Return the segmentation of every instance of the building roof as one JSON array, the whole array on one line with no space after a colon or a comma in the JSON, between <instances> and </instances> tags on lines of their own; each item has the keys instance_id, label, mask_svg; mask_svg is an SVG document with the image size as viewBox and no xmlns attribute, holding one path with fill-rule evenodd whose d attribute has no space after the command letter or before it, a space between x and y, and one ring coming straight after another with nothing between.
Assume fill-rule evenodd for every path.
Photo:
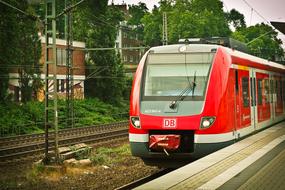
<instances>
[{"instance_id":1,"label":"building roof","mask_svg":"<svg viewBox=\"0 0 285 190\"><path fill-rule=\"evenodd\" d=\"M85 48L85 44L84 42L76 41L71 42L73 43L73 47L84 48ZM62 39L56 39L56 45L61 45L65 46L66 44L66 40ZM40 39L41 39L41 43L46 43L46 39L45 36L41 36ZM52 44L52 38L49 38L49 43Z\"/></svg>"}]
</instances>

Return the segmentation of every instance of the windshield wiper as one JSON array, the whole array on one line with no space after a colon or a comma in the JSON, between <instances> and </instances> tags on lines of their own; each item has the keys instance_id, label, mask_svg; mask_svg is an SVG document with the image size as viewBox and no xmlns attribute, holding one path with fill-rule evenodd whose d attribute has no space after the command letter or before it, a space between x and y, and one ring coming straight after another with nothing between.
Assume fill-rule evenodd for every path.
<instances>
[{"instance_id":1,"label":"windshield wiper","mask_svg":"<svg viewBox=\"0 0 285 190\"><path fill-rule=\"evenodd\" d=\"M196 85L196 71L195 71L193 83L192 92L192 98L194 95L194 93Z\"/></svg>"},{"instance_id":2,"label":"windshield wiper","mask_svg":"<svg viewBox=\"0 0 285 190\"><path fill-rule=\"evenodd\" d=\"M174 100L170 103L169 108L174 109L175 109L176 106L178 101L183 101L186 97L186 95L190 93L192 90L192 95L193 97L193 92L196 86L196 72L195 70L194 77L194 81L192 82L192 86L190 82L189 83L186 88L182 90L177 99Z\"/></svg>"}]
</instances>

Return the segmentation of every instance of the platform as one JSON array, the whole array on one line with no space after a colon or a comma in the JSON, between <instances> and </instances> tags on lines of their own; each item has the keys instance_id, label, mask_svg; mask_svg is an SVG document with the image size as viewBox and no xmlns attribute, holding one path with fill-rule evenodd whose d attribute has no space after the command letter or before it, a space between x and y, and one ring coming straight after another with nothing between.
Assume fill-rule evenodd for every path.
<instances>
[{"instance_id":1,"label":"platform","mask_svg":"<svg viewBox=\"0 0 285 190\"><path fill-rule=\"evenodd\" d=\"M202 190L219 189L272 189L285 189L285 122L282 122L273 126L223 149L211 154L185 166L154 180L136 188L138 190L179 189L198 189Z\"/></svg>"}]
</instances>

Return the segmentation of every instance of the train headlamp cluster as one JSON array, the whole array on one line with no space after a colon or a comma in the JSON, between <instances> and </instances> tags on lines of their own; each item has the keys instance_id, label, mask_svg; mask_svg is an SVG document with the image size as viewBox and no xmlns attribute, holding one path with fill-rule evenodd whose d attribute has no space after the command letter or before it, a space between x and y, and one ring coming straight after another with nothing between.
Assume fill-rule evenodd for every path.
<instances>
[{"instance_id":1,"label":"train headlamp cluster","mask_svg":"<svg viewBox=\"0 0 285 190\"><path fill-rule=\"evenodd\" d=\"M202 117L201 120L200 125L200 129L206 129L210 127L214 122L215 121L215 117Z\"/></svg>"},{"instance_id":2,"label":"train headlamp cluster","mask_svg":"<svg viewBox=\"0 0 285 190\"><path fill-rule=\"evenodd\" d=\"M130 119L132 124L135 128L140 129L141 128L140 123L140 118L137 116L131 116Z\"/></svg>"}]
</instances>

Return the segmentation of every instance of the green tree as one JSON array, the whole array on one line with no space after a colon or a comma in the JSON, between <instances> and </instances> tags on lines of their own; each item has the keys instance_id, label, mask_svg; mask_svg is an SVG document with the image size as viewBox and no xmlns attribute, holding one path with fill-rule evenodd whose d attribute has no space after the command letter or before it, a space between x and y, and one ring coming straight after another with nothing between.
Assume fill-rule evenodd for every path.
<instances>
[{"instance_id":1,"label":"green tree","mask_svg":"<svg viewBox=\"0 0 285 190\"><path fill-rule=\"evenodd\" d=\"M17 26L18 22L18 15L8 7L0 2L0 57L0 101L2 102L6 100L8 95L7 90L8 90L9 78L9 68L17 63L18 62L14 59L17 57L17 51L15 51L14 47L16 46L17 42L17 38L14 37L17 33L19 29ZM10 0L6 2L15 5L17 4L17 0Z\"/></svg>"},{"instance_id":2,"label":"green tree","mask_svg":"<svg viewBox=\"0 0 285 190\"><path fill-rule=\"evenodd\" d=\"M108 0L98 0L96 1L88 1L82 6L78 8L78 12L75 13L74 35L76 39L82 40L86 42L86 48L114 47L118 28L119 21L123 19L123 14L114 6L108 6ZM86 73L87 79L85 82L86 97L97 97L104 101L111 102L118 102L122 96L125 86L125 79L123 66L119 56L115 50L109 50L105 51L91 51L87 53L89 58L86 64Z\"/></svg>"},{"instance_id":3,"label":"green tree","mask_svg":"<svg viewBox=\"0 0 285 190\"><path fill-rule=\"evenodd\" d=\"M161 0L159 8L155 7L152 11L152 13L146 14L142 20L145 28L144 35L145 43L150 46L155 45L161 44L162 34L162 16L163 12L167 12L168 30L169 43L177 43L180 38L206 37L217 36L228 36L231 32L229 28L228 23L225 17L223 10L223 5L221 1L217 0L194 0L190 1L184 0Z\"/></svg>"},{"instance_id":4,"label":"green tree","mask_svg":"<svg viewBox=\"0 0 285 190\"><path fill-rule=\"evenodd\" d=\"M135 31L138 36L140 40L143 40L143 34L144 28L141 20L144 16L144 15L148 13L148 8L147 8L145 3L139 2L139 4L137 5L129 5L129 10L130 18L128 20L128 25L132 25L137 27L136 28Z\"/></svg>"},{"instance_id":5,"label":"green tree","mask_svg":"<svg viewBox=\"0 0 285 190\"><path fill-rule=\"evenodd\" d=\"M137 5L129 5L129 10L130 18L128 20L128 24L131 25L141 25L142 23L141 24L141 19L143 18L146 13L148 13L148 9L145 3L139 2L139 4Z\"/></svg>"},{"instance_id":6,"label":"green tree","mask_svg":"<svg viewBox=\"0 0 285 190\"><path fill-rule=\"evenodd\" d=\"M19 85L21 93L22 101L25 102L31 99L33 89L36 90L34 84L39 84L33 80L39 80L39 75L40 71L39 66L39 61L41 53L41 44L38 37L38 29L36 20L34 20L32 16L31 17L23 14L0 3L0 8L1 10L0 15L1 19L0 26L1 33L0 38L1 43L0 47L1 51L0 66L1 64L0 72L2 72L0 88L0 99L3 101L7 95L7 88L9 80L8 73L17 71L19 75ZM34 15L34 12L32 8L28 3L27 0L19 1L10 0L6 2L26 12L31 15Z\"/></svg>"},{"instance_id":7,"label":"green tree","mask_svg":"<svg viewBox=\"0 0 285 190\"><path fill-rule=\"evenodd\" d=\"M152 46L156 46L161 44L162 38L161 33L162 35L162 16L161 12L157 6L155 6L152 11L152 13L148 13L142 18L142 22L144 26L144 43L147 45Z\"/></svg>"},{"instance_id":8,"label":"green tree","mask_svg":"<svg viewBox=\"0 0 285 190\"><path fill-rule=\"evenodd\" d=\"M225 13L226 17L226 18L230 24L231 22L232 24L235 28L237 30L241 28L245 28L246 26L245 20L244 19L244 15L239 12L235 9L232 9L229 13Z\"/></svg>"},{"instance_id":9,"label":"green tree","mask_svg":"<svg viewBox=\"0 0 285 190\"><path fill-rule=\"evenodd\" d=\"M278 33L270 26L263 23L259 24L254 25L256 26L251 26L247 28L243 28L233 33L232 32L232 37L236 39L244 42L248 44L248 46L251 51L251 53L257 56L270 60L275 60L276 57L280 57L284 56L283 50L281 46L282 42L281 40L277 38Z\"/></svg>"},{"instance_id":10,"label":"green tree","mask_svg":"<svg viewBox=\"0 0 285 190\"><path fill-rule=\"evenodd\" d=\"M41 45L40 40L38 36L38 28L36 24L36 20L24 18L19 21L20 30L19 43L19 56L22 58L18 60L21 67L18 69L19 79L19 84L21 92L21 100L24 102L30 101L32 98L32 94L36 92L41 86L39 82L40 80L40 66L39 61L41 54ZM21 1L22 5L21 4L22 9L29 13L29 14L34 15L35 13L33 9L25 1Z\"/></svg>"}]
</instances>

